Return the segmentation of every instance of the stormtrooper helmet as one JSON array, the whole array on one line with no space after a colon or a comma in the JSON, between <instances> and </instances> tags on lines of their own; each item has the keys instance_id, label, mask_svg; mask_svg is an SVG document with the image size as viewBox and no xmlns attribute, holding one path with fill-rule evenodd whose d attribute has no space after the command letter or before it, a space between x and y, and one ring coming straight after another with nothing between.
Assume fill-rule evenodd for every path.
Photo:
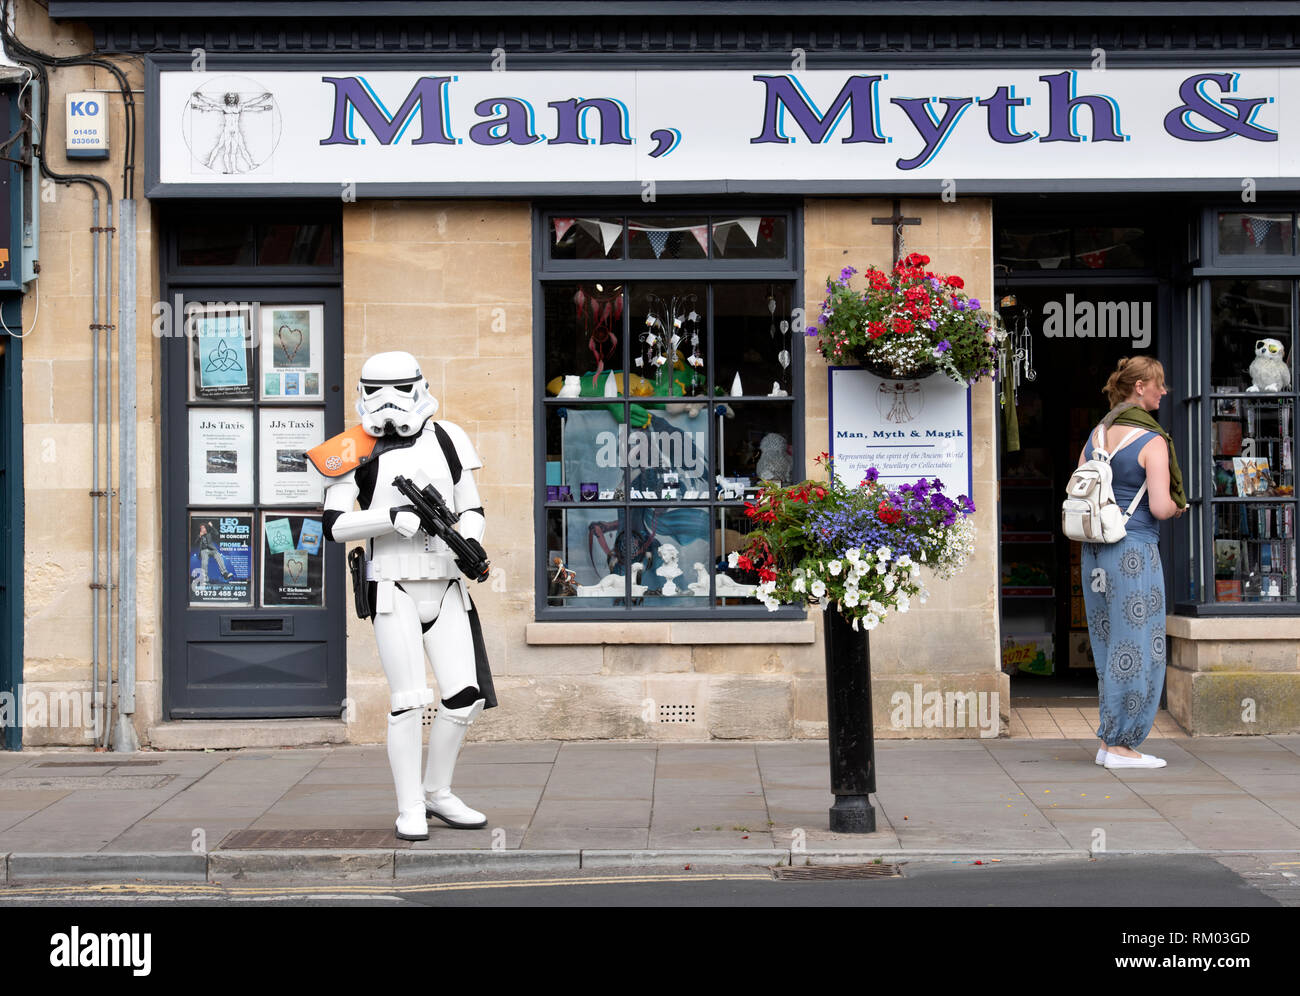
<instances>
[{"instance_id":1,"label":"stormtrooper helmet","mask_svg":"<svg viewBox=\"0 0 1300 996\"><path fill-rule=\"evenodd\" d=\"M377 438L390 429L403 436L412 436L422 431L425 421L436 413L439 404L429 391L416 359L407 352L396 351L376 354L368 359L363 366L358 386L357 410L364 430Z\"/></svg>"}]
</instances>

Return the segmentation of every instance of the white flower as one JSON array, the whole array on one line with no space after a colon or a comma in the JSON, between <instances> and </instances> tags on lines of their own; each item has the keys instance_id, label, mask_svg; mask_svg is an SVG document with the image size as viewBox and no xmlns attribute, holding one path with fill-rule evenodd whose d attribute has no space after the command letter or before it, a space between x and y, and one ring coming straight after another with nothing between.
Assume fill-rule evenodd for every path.
<instances>
[{"instance_id":1,"label":"white flower","mask_svg":"<svg viewBox=\"0 0 1300 996\"><path fill-rule=\"evenodd\" d=\"M807 589L807 584L806 579L802 576L796 576L793 581L791 586L793 591L801 593L805 592Z\"/></svg>"},{"instance_id":2,"label":"white flower","mask_svg":"<svg viewBox=\"0 0 1300 996\"><path fill-rule=\"evenodd\" d=\"M860 595L857 590L849 589L845 594L842 600L844 605L851 607L856 607L860 601Z\"/></svg>"},{"instance_id":3,"label":"white flower","mask_svg":"<svg viewBox=\"0 0 1300 996\"><path fill-rule=\"evenodd\" d=\"M904 613L908 611L910 604L909 600L905 594L900 593L896 600L895 604L897 609L900 613Z\"/></svg>"},{"instance_id":4,"label":"white flower","mask_svg":"<svg viewBox=\"0 0 1300 996\"><path fill-rule=\"evenodd\" d=\"M863 619L863 624L868 631L872 630L878 626L880 622L880 617L874 613L868 613Z\"/></svg>"},{"instance_id":5,"label":"white flower","mask_svg":"<svg viewBox=\"0 0 1300 996\"><path fill-rule=\"evenodd\" d=\"M829 562L827 566L829 572L831 576L836 577L840 575L843 565L841 561L837 559Z\"/></svg>"},{"instance_id":6,"label":"white flower","mask_svg":"<svg viewBox=\"0 0 1300 996\"><path fill-rule=\"evenodd\" d=\"M868 608L871 613L882 617L885 611L885 606L876 600L871 600L868 604Z\"/></svg>"},{"instance_id":7,"label":"white flower","mask_svg":"<svg viewBox=\"0 0 1300 996\"><path fill-rule=\"evenodd\" d=\"M857 548L848 550L845 556L849 563L855 567L859 564L861 557L861 551Z\"/></svg>"},{"instance_id":8,"label":"white flower","mask_svg":"<svg viewBox=\"0 0 1300 996\"><path fill-rule=\"evenodd\" d=\"M911 567L913 563L909 555L903 554L898 557L895 562L895 566L900 569L907 569Z\"/></svg>"},{"instance_id":9,"label":"white flower","mask_svg":"<svg viewBox=\"0 0 1300 996\"><path fill-rule=\"evenodd\" d=\"M819 579L814 581L811 587L811 594L818 599L822 598L826 592L826 584L821 580Z\"/></svg>"},{"instance_id":10,"label":"white flower","mask_svg":"<svg viewBox=\"0 0 1300 996\"><path fill-rule=\"evenodd\" d=\"M922 588L919 594L919 602L924 603L928 600L929 594L928 589Z\"/></svg>"},{"instance_id":11,"label":"white flower","mask_svg":"<svg viewBox=\"0 0 1300 996\"><path fill-rule=\"evenodd\" d=\"M885 574L888 569L888 565L885 561L881 561L876 564L875 569L877 574L881 575Z\"/></svg>"},{"instance_id":12,"label":"white flower","mask_svg":"<svg viewBox=\"0 0 1300 996\"><path fill-rule=\"evenodd\" d=\"M885 592L888 593L892 592L896 585L895 575L891 572L885 576L883 583Z\"/></svg>"},{"instance_id":13,"label":"white flower","mask_svg":"<svg viewBox=\"0 0 1300 996\"><path fill-rule=\"evenodd\" d=\"M876 554L877 558L882 561L888 561L891 557L891 550L886 546L882 546L877 549Z\"/></svg>"},{"instance_id":14,"label":"white flower","mask_svg":"<svg viewBox=\"0 0 1300 996\"><path fill-rule=\"evenodd\" d=\"M730 568L734 568L738 566L739 553L736 551L732 551L728 556L727 562Z\"/></svg>"}]
</instances>

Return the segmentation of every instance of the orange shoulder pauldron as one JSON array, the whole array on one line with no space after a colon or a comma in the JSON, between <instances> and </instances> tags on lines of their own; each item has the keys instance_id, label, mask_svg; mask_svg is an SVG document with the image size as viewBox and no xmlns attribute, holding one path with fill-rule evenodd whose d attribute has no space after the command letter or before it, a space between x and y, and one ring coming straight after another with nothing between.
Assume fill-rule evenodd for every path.
<instances>
[{"instance_id":1,"label":"orange shoulder pauldron","mask_svg":"<svg viewBox=\"0 0 1300 996\"><path fill-rule=\"evenodd\" d=\"M307 451L306 455L320 474L332 478L341 476L355 469L368 460L377 442L377 438L368 434L361 426L357 425Z\"/></svg>"}]
</instances>

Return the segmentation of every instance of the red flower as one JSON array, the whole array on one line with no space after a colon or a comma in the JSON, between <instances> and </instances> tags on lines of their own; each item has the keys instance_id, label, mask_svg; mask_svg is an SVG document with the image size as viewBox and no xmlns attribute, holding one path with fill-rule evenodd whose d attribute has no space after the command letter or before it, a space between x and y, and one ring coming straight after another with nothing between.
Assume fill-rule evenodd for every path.
<instances>
[{"instance_id":1,"label":"red flower","mask_svg":"<svg viewBox=\"0 0 1300 996\"><path fill-rule=\"evenodd\" d=\"M753 563L750 558L742 554L738 556L737 562L737 566L741 569L748 571L753 569Z\"/></svg>"},{"instance_id":2,"label":"red flower","mask_svg":"<svg viewBox=\"0 0 1300 996\"><path fill-rule=\"evenodd\" d=\"M777 577L776 572L770 568L764 568L759 571L759 577L761 581L766 582L775 581Z\"/></svg>"},{"instance_id":3,"label":"red flower","mask_svg":"<svg viewBox=\"0 0 1300 996\"><path fill-rule=\"evenodd\" d=\"M878 518L883 522L887 524L894 524L901 520L901 513L891 507L887 501L882 500L878 508Z\"/></svg>"},{"instance_id":4,"label":"red flower","mask_svg":"<svg viewBox=\"0 0 1300 996\"><path fill-rule=\"evenodd\" d=\"M867 324L867 330L871 339L877 339L886 332L886 327L883 322L877 321L869 321Z\"/></svg>"},{"instance_id":5,"label":"red flower","mask_svg":"<svg viewBox=\"0 0 1300 996\"><path fill-rule=\"evenodd\" d=\"M825 498L826 492L824 488L818 486L814 488L814 492L819 500Z\"/></svg>"},{"instance_id":6,"label":"red flower","mask_svg":"<svg viewBox=\"0 0 1300 996\"><path fill-rule=\"evenodd\" d=\"M913 324L910 320L899 317L894 320L893 325L893 332L900 334L905 334L910 333L913 329Z\"/></svg>"},{"instance_id":7,"label":"red flower","mask_svg":"<svg viewBox=\"0 0 1300 996\"><path fill-rule=\"evenodd\" d=\"M951 275L946 277L944 282L949 286L960 289L964 288L964 282L962 278L956 275Z\"/></svg>"}]
</instances>

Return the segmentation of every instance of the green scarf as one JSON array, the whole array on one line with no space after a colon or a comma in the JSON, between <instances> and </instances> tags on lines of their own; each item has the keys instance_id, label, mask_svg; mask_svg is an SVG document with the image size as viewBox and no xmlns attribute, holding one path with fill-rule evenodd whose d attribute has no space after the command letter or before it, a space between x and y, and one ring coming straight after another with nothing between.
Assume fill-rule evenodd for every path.
<instances>
[{"instance_id":1,"label":"green scarf","mask_svg":"<svg viewBox=\"0 0 1300 996\"><path fill-rule=\"evenodd\" d=\"M1122 403L1111 410L1103 420L1103 425L1107 427L1113 424L1129 425L1143 428L1158 434L1167 441L1169 455L1170 494L1177 507L1185 508L1187 504L1181 470L1178 463L1172 439L1149 412L1136 403Z\"/></svg>"}]
</instances>

